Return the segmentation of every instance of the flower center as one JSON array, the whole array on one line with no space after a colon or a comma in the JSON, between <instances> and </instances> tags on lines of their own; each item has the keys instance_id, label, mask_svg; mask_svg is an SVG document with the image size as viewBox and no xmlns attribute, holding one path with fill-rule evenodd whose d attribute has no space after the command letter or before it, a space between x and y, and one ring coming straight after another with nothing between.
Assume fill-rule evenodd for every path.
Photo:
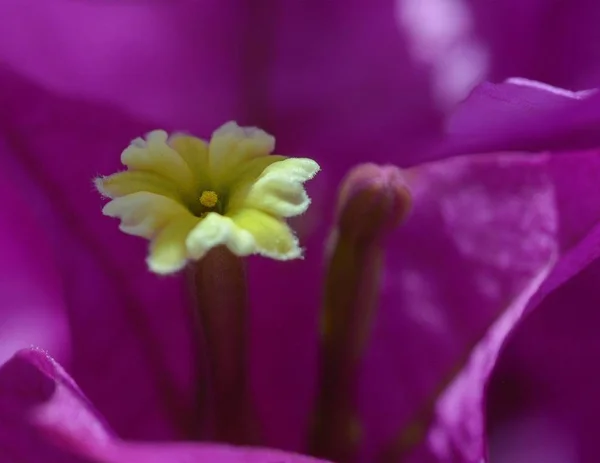
<instances>
[{"instance_id":1,"label":"flower center","mask_svg":"<svg viewBox=\"0 0 600 463\"><path fill-rule=\"evenodd\" d=\"M203 191L199 199L201 205L207 208L212 208L216 206L218 202L219 198L216 192L211 190L206 190L204 191Z\"/></svg>"}]
</instances>

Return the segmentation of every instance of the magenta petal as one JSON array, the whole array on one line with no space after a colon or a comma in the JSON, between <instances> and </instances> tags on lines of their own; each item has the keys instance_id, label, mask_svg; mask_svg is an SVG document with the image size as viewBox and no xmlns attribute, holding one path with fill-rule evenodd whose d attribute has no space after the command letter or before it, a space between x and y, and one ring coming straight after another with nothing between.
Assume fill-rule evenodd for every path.
<instances>
[{"instance_id":1,"label":"magenta petal","mask_svg":"<svg viewBox=\"0 0 600 463\"><path fill-rule=\"evenodd\" d=\"M81 463L85 462L112 463L181 463L195 461L204 461L218 463L318 463L316 459L265 449L251 449L195 444L156 444L130 443L118 440L113 435L73 381L55 361L43 351L29 348L18 353L0 368L0 462L44 463Z\"/></svg>"},{"instance_id":2,"label":"magenta petal","mask_svg":"<svg viewBox=\"0 0 600 463\"><path fill-rule=\"evenodd\" d=\"M600 21L600 4L594 0L583 0L560 2L549 2L545 0L506 0L499 2L484 2L476 0L467 0L477 36L488 53L490 72L489 79L498 80L517 75L535 79L571 89L583 89L600 85L600 50L597 45L600 40L600 30L597 26Z\"/></svg>"},{"instance_id":3,"label":"magenta petal","mask_svg":"<svg viewBox=\"0 0 600 463\"><path fill-rule=\"evenodd\" d=\"M427 156L435 158L471 153L481 153L499 151L534 151L587 149L596 147L600 142L600 133L597 129L600 122L600 95L593 92L571 92L536 82L519 79L513 79L500 84L484 83L475 88L469 97L457 107L448 122L446 139Z\"/></svg>"},{"instance_id":4,"label":"magenta petal","mask_svg":"<svg viewBox=\"0 0 600 463\"><path fill-rule=\"evenodd\" d=\"M2 263L3 269L0 281L0 364L7 360L16 350L38 344L47 346L57 358L67 362L70 354L70 342L61 276L58 270L56 259L49 242L45 223L36 219L30 203L27 198L20 194L19 185L4 169L0 169L0 195L2 202L0 217L0 241L2 245ZM8 155L8 147L0 142L0 158L5 159Z\"/></svg>"},{"instance_id":5,"label":"magenta petal","mask_svg":"<svg viewBox=\"0 0 600 463\"><path fill-rule=\"evenodd\" d=\"M441 130L441 108L435 103L431 90L430 72L425 65L414 58L409 51L410 31L400 29L395 13L397 3L392 0L376 0L365 4L360 0L352 0L344 2L330 2L325 10L319 2L285 3L276 16L263 20L272 34L273 45L270 56L265 53L266 80L256 82L264 85L265 96L263 117L267 126L277 134L279 146L285 152L305 153L318 160L328 160L347 169L355 163L391 159L402 160L404 156L411 156L410 150ZM272 9L268 7L259 12L267 18Z\"/></svg>"},{"instance_id":6,"label":"magenta petal","mask_svg":"<svg viewBox=\"0 0 600 463\"><path fill-rule=\"evenodd\" d=\"M28 349L19 352L0 368L0 462L13 462L36 463L42 461L50 463L67 463L83 461L54 445L43 437L35 423L39 417L44 424L44 428L50 429L55 426L66 431L83 447L93 442L106 441L109 435L103 424L96 417L75 385L55 362L43 351L36 349Z\"/></svg>"},{"instance_id":7,"label":"magenta petal","mask_svg":"<svg viewBox=\"0 0 600 463\"><path fill-rule=\"evenodd\" d=\"M325 461L305 456L267 449L251 448L239 448L222 445L178 444L163 444L159 445L153 444L121 444L112 451L107 453L102 462L111 463L179 463L204 462L211 463L326 463Z\"/></svg>"},{"instance_id":8,"label":"magenta petal","mask_svg":"<svg viewBox=\"0 0 600 463\"><path fill-rule=\"evenodd\" d=\"M33 0L7 0L0 3L0 17L11 18L0 31L0 60L39 85L66 96L107 103L128 114L155 121L159 126L173 126L183 130L203 130L208 135L216 126L238 114L240 106L239 88L243 88L239 55L240 33L244 32L244 11L234 2L226 3L216 0L198 2L166 1L96 2L61 0L40 4Z\"/></svg>"},{"instance_id":9,"label":"magenta petal","mask_svg":"<svg viewBox=\"0 0 600 463\"><path fill-rule=\"evenodd\" d=\"M600 343L598 337L599 307L600 262L596 261L588 268L548 295L531 316L515 332L499 360L498 368L493 377L488 401L491 453L499 463L521 462L533 449L552 444L553 455L563 455L561 462L586 463L600 459L597 437L599 430L597 419L600 409L598 394L600 379L596 367L600 353ZM596 241L590 247L599 247L600 229L596 229ZM529 445L523 446L524 437Z\"/></svg>"},{"instance_id":10,"label":"magenta petal","mask_svg":"<svg viewBox=\"0 0 600 463\"><path fill-rule=\"evenodd\" d=\"M561 207L567 212L570 225L562 227L565 235L571 238L567 241L568 251L555 268L549 281L532 303L540 305L515 332L501 357L490 388L489 415L493 454L500 462L521 461L550 439L553 444L553 453L572 463L596 461L600 456L597 440L598 431L597 418L600 408L597 392L600 387L600 378L594 366L600 354L600 345L597 329L600 319L598 310L600 281L600 225L597 218L600 210L598 176L600 172L600 151L580 153L573 158L559 157L553 161L553 174ZM523 446L522 436L527 436L528 447Z\"/></svg>"},{"instance_id":11,"label":"magenta petal","mask_svg":"<svg viewBox=\"0 0 600 463\"><path fill-rule=\"evenodd\" d=\"M600 152L570 152L558 156L509 154L476 158L460 158L415 168L416 200L414 216L399 236L389 266L389 281L378 331L374 333L365 382L365 419L372 418L374 435L392 436L391 423L395 417L405 423L399 427L422 436L405 446L424 458L436 457L440 461L478 461L484 455L483 412L482 407L483 389L502 343L524 312L543 304L519 328L504 358L513 361L508 371L519 387L518 401L531 399L540 440L555 435L566 425L578 436L589 462L597 458L592 422L572 417L595 416L588 403L575 407L584 393L592 397L597 384L585 379L598 347L594 329L597 311L592 289L599 283L596 263L576 277L600 255L600 207L597 177L600 170ZM527 455L543 455L540 441L531 440ZM569 447L555 450L571 451L573 434L563 433L556 445L569 441ZM492 410L506 415L509 404L505 401ZM580 394L566 394L571 384L581 385ZM578 306L585 318L567 316L574 308ZM527 422L515 429L528 436ZM505 391L506 381L497 383L497 391ZM407 333L401 337L397 328L406 326ZM552 405L563 404L559 414ZM579 373L581 382L572 381ZM565 329L570 335L559 337ZM553 422L546 420L554 412Z\"/></svg>"},{"instance_id":12,"label":"magenta petal","mask_svg":"<svg viewBox=\"0 0 600 463\"><path fill-rule=\"evenodd\" d=\"M381 306L364 363L361 406L366 444L365 461L373 461L373 455L394 442L392 455L420 457L425 461L454 462L480 461L484 456L483 423L483 389L499 349L508 333L520 318L530 298L547 276L558 255L558 215L547 155L509 154L458 158L409 169L407 174L414 196L413 214L390 241Z\"/></svg>"},{"instance_id":13,"label":"magenta petal","mask_svg":"<svg viewBox=\"0 0 600 463\"><path fill-rule=\"evenodd\" d=\"M22 74L43 86L65 95L109 103L128 113L182 129L207 132L230 118L242 118L243 122L260 125L276 133L286 150L314 150L314 137L319 138L320 152L328 153L339 148L337 141L344 140L364 162L385 147L390 132L404 142L428 135L431 128L440 129L439 115L431 99L427 69L409 56L404 36L395 19L395 0L373 0L366 8L363 1L331 2L324 11L321 4L285 2L277 5L266 3L222 2L218 0L186 1L78 2L59 0L39 6L35 0L7 0L0 5L0 15L14 18L0 30L0 58ZM144 34L131 34L133 30L144 30Z\"/></svg>"},{"instance_id":14,"label":"magenta petal","mask_svg":"<svg viewBox=\"0 0 600 463\"><path fill-rule=\"evenodd\" d=\"M25 200L40 223L53 248L58 275L64 279L64 294L72 343L72 354L65 366L119 433L123 437L162 438L188 437L196 431L195 351L187 294L182 278L159 278L149 273L145 265L146 241L121 234L117 223L101 215L102 202L92 187L91 179L100 173L115 172L119 167L119 154L132 138L156 127L139 122L108 106L62 98L24 81L21 77L2 68L0 72L2 99L0 118L5 129L3 140L2 168L17 181ZM37 267L48 265L48 259L41 254Z\"/></svg>"}]
</instances>

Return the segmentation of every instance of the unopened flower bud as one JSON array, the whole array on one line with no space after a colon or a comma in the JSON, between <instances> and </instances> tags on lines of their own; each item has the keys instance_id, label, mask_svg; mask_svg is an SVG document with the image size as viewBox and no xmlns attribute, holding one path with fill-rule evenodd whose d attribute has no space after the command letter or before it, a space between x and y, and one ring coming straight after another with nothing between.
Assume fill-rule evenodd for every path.
<instances>
[{"instance_id":1,"label":"unopened flower bud","mask_svg":"<svg viewBox=\"0 0 600 463\"><path fill-rule=\"evenodd\" d=\"M338 213L337 218L338 232L358 241L366 240L379 239L384 237L402 223L410 210L413 201L402 172L398 167L389 165L383 166L372 164L362 164L352 169L343 181L338 198Z\"/></svg>"},{"instance_id":2,"label":"unopened flower bud","mask_svg":"<svg viewBox=\"0 0 600 463\"><path fill-rule=\"evenodd\" d=\"M378 166L374 164L362 164L351 170L342 183L338 200L337 222L331 234L323 306L321 314L321 366L310 446L314 455L341 462L351 463L356 460L360 443L362 425L357 408L357 377L361 360L371 329L371 322L377 310L381 274L385 250L382 240L406 218L411 206L411 196L399 168L392 166Z\"/></svg>"}]
</instances>

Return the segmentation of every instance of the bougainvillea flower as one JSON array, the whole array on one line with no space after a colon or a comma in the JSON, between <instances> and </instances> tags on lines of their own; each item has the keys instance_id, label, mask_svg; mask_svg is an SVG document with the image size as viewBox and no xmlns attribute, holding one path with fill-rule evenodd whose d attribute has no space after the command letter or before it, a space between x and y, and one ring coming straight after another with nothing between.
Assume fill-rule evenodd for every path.
<instances>
[{"instance_id":1,"label":"bougainvillea flower","mask_svg":"<svg viewBox=\"0 0 600 463\"><path fill-rule=\"evenodd\" d=\"M47 234L55 252L57 274L64 278L64 299L53 297L66 307L73 347L67 368L121 436L146 439L194 437L196 405L196 364L184 289L179 279L157 279L146 274L144 244L120 235L111 223L89 213L100 208L87 179L119 168L115 155L134 137L158 126L185 129L205 137L217 124L232 118L263 126L277 135L283 152L316 158L325 169L315 180L312 208L295 227L308 250L304 262L276 263L264 260L250 261L251 321L257 340L252 346L253 384L259 399L277 412L277 420L267 420L266 438L276 447L300 449L313 394L319 302L323 238L337 181L354 162L372 160L407 165L453 153L583 148L594 146L600 133L593 129L593 108L543 89L535 89L536 101L529 99L531 87L499 84L486 86L469 101L475 103L451 129L454 143L430 154L414 147L437 142L442 134L439 114L433 109L426 71L409 61L388 2L376 2L369 15L344 3L332 3L326 14L294 6L255 10L248 16L233 4L214 3L158 2L54 2L29 8L27 2L3 2L13 20L4 28L3 57L18 73L2 69L2 118L5 134L2 159ZM577 24L577 7L593 27L585 2L570 2L560 19ZM571 50L579 50L579 26L566 34L548 34ZM405 321L393 319L385 343L401 346L395 327ZM400 274L402 260L389 258L384 275ZM534 18L548 2L527 3ZM392 286L384 279L383 305L395 304L386 294ZM289 298L291 280L303 288ZM408 387L399 378L391 394ZM129 33L135 25L149 33L138 35ZM20 343L40 342L24 333ZM526 20L517 31L533 33ZM98 379L97 367L105 365L107 374ZM159 61L162 72L149 72ZM514 68L510 74L532 75ZM381 411L389 399L381 394ZM365 440L380 434L365 431ZM456 271L439 276L442 283ZM286 297L286 310L281 310L281 297ZM459 293L460 285L445 285ZM564 61L551 60L557 69Z\"/></svg>"},{"instance_id":2,"label":"bougainvillea flower","mask_svg":"<svg viewBox=\"0 0 600 463\"><path fill-rule=\"evenodd\" d=\"M580 160L576 166L568 162L568 153L561 156L508 154L460 158L407 169L404 174L413 194L413 213L390 240L403 245L385 246L388 262L403 262L393 274L388 267L381 300L367 351L359 388L361 400L357 411L364 441L362 461L374 461L383 450L383 462L402 456L419 461L478 461L483 455L481 400L485 381L502 341L536 294L587 263L574 258L573 253L598 249L596 236L569 214L577 195L567 180L581 164L594 165L597 153L571 154ZM76 450L83 438L55 427L42 427L48 439L67 439ZM348 287L334 286L328 290L348 292ZM117 448L108 446L107 456ZM118 448L131 458L135 454ZM55 418L53 423L69 423ZM395 342L401 334L403 343ZM405 375L410 370L410 383ZM93 451L84 445L83 451Z\"/></svg>"},{"instance_id":3,"label":"bougainvillea flower","mask_svg":"<svg viewBox=\"0 0 600 463\"><path fill-rule=\"evenodd\" d=\"M397 232L385 239L387 260L383 290L359 383L360 399L357 410L362 436L362 460L371 461L380 454L416 458L435 458L439 461L473 461L483 455L481 403L484 383L503 338L524 311L530 299L543 284L552 269L568 268L571 273L582 266L581 262L569 262L569 253L563 253L563 247L589 249L594 242L586 227L569 214L576 197L568 180L575 168L595 161L595 153L580 153L577 165L569 164L569 154L558 156L508 153L442 161L405 170L404 175L413 195L413 212ZM256 394L256 402L263 418L273 406L272 398L261 395L267 392L292 399L294 390L275 390L271 386ZM284 424L279 418L265 420L265 441L277 448L277 437L268 433ZM256 359L254 374L262 373L260 359ZM306 427L310 418L306 416L295 426ZM281 379L270 374L268 381L281 384ZM271 339L263 338L259 342L267 348ZM347 291L347 287L333 286L330 290ZM310 392L311 385L304 381L302 385ZM403 373L410 371L410 383Z\"/></svg>"}]
</instances>

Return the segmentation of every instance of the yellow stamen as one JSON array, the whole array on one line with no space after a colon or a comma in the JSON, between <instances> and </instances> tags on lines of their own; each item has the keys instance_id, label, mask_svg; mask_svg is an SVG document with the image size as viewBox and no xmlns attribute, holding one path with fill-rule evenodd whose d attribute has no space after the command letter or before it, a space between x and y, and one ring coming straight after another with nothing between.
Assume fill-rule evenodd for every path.
<instances>
[{"instance_id":1,"label":"yellow stamen","mask_svg":"<svg viewBox=\"0 0 600 463\"><path fill-rule=\"evenodd\" d=\"M204 191L203 191L199 199L201 205L208 208L212 208L216 205L218 201L218 197L217 193L211 190L206 190Z\"/></svg>"}]
</instances>

